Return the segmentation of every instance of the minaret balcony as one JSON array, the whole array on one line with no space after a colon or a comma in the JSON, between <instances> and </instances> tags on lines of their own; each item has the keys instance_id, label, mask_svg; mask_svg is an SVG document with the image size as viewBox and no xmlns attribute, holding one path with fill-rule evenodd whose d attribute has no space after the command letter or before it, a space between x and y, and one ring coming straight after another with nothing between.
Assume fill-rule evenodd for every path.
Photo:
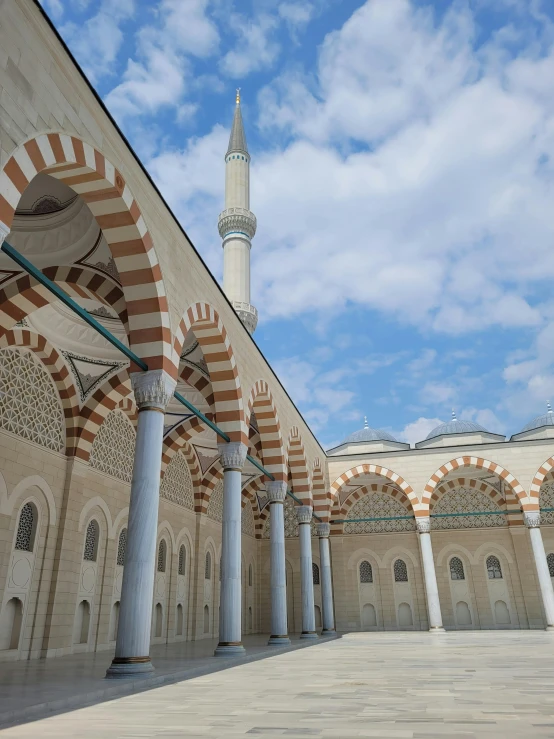
<instances>
[{"instance_id":1,"label":"minaret balcony","mask_svg":"<svg viewBox=\"0 0 554 739\"><path fill-rule=\"evenodd\" d=\"M255 215L247 209L236 207L233 208L229 208L220 213L218 220L218 228L221 238L225 238L228 234L235 232L246 234L251 240L256 232L257 223Z\"/></svg>"},{"instance_id":2,"label":"minaret balcony","mask_svg":"<svg viewBox=\"0 0 554 739\"><path fill-rule=\"evenodd\" d=\"M232 301L232 304L236 312L243 323L246 327L250 334L253 334L258 322L258 311L254 306L248 303L239 301Z\"/></svg>"}]
</instances>

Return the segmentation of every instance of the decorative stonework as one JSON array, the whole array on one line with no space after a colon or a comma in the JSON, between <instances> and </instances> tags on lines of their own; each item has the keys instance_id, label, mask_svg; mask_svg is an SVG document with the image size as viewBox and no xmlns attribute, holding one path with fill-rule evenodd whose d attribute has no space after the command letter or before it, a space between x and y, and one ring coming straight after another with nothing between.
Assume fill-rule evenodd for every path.
<instances>
[{"instance_id":1,"label":"decorative stonework","mask_svg":"<svg viewBox=\"0 0 554 739\"><path fill-rule=\"evenodd\" d=\"M431 522L429 517L420 517L416 519L416 524L417 530L419 534L426 534L430 533L431 527Z\"/></svg>"},{"instance_id":2,"label":"decorative stonework","mask_svg":"<svg viewBox=\"0 0 554 739\"><path fill-rule=\"evenodd\" d=\"M268 499L270 503L283 503L286 497L287 486L285 482L279 481L271 481L267 482L265 486Z\"/></svg>"},{"instance_id":3,"label":"decorative stonework","mask_svg":"<svg viewBox=\"0 0 554 739\"><path fill-rule=\"evenodd\" d=\"M218 449L220 456L220 461L223 469L232 469L241 470L246 460L247 448L245 445L240 442L231 442L223 444L219 444Z\"/></svg>"},{"instance_id":4,"label":"decorative stonework","mask_svg":"<svg viewBox=\"0 0 554 739\"><path fill-rule=\"evenodd\" d=\"M251 240L256 233L257 223L255 215L250 211L246 209L238 207L234 207L221 212L218 218L218 226L219 234L223 240L230 233L244 234Z\"/></svg>"},{"instance_id":5,"label":"decorative stonework","mask_svg":"<svg viewBox=\"0 0 554 739\"><path fill-rule=\"evenodd\" d=\"M60 350L64 357L75 380L75 383L79 391L81 403L83 402L105 381L112 375L124 367L128 366L129 362L110 362L91 358L68 351Z\"/></svg>"},{"instance_id":6,"label":"decorative stonework","mask_svg":"<svg viewBox=\"0 0 554 739\"><path fill-rule=\"evenodd\" d=\"M0 350L0 427L23 438L34 442L44 447L59 452L65 448L65 428L64 415L57 391L48 372L33 353L9 348Z\"/></svg>"},{"instance_id":7,"label":"decorative stonework","mask_svg":"<svg viewBox=\"0 0 554 739\"><path fill-rule=\"evenodd\" d=\"M432 510L432 514L441 513L465 513L491 511L499 511L498 505L485 494L469 488L459 487L444 494L438 501ZM441 518L433 517L432 522L432 530L496 527L507 526L506 515L487 515L477 516L465 515Z\"/></svg>"},{"instance_id":8,"label":"decorative stonework","mask_svg":"<svg viewBox=\"0 0 554 739\"><path fill-rule=\"evenodd\" d=\"M221 523L223 519L223 485L224 487L223 479L217 480L217 482L211 494L207 510L208 517Z\"/></svg>"},{"instance_id":9,"label":"decorative stonework","mask_svg":"<svg viewBox=\"0 0 554 739\"><path fill-rule=\"evenodd\" d=\"M34 508L31 503L27 503L23 507L20 514L16 539L15 550L28 551L28 552L32 551L32 539L34 520Z\"/></svg>"},{"instance_id":10,"label":"decorative stonework","mask_svg":"<svg viewBox=\"0 0 554 739\"><path fill-rule=\"evenodd\" d=\"M371 563L365 560L360 563L359 570L359 577L360 583L364 584L368 584L373 583L373 575Z\"/></svg>"},{"instance_id":11,"label":"decorative stonework","mask_svg":"<svg viewBox=\"0 0 554 739\"><path fill-rule=\"evenodd\" d=\"M176 386L176 381L169 376L164 370L152 370L145 372L134 372L130 374L131 381L133 388L137 405L139 409L144 406L154 406L164 410L172 397Z\"/></svg>"},{"instance_id":12,"label":"decorative stonework","mask_svg":"<svg viewBox=\"0 0 554 739\"><path fill-rule=\"evenodd\" d=\"M330 532L330 524L325 522L320 522L322 523L318 523L316 527L317 531L317 535L321 538L326 538L329 536Z\"/></svg>"},{"instance_id":13,"label":"decorative stonework","mask_svg":"<svg viewBox=\"0 0 554 739\"><path fill-rule=\"evenodd\" d=\"M126 549L127 539L127 528L125 528L121 531L118 542L117 559L117 565L124 566L125 560Z\"/></svg>"},{"instance_id":14,"label":"decorative stonework","mask_svg":"<svg viewBox=\"0 0 554 739\"><path fill-rule=\"evenodd\" d=\"M554 510L550 511L546 511L542 509L549 508L554 509L554 480L551 479L547 482L543 482L540 488L540 495L539 502L541 510L541 520L543 525L554 525Z\"/></svg>"},{"instance_id":15,"label":"decorative stonework","mask_svg":"<svg viewBox=\"0 0 554 739\"><path fill-rule=\"evenodd\" d=\"M312 512L313 510L311 506L296 506L296 513L298 524L307 524L311 523L312 519Z\"/></svg>"},{"instance_id":16,"label":"decorative stonework","mask_svg":"<svg viewBox=\"0 0 554 739\"><path fill-rule=\"evenodd\" d=\"M135 448L135 432L133 426L122 411L114 410L106 418L100 427L93 442L90 457L90 466L126 482L131 483Z\"/></svg>"},{"instance_id":17,"label":"decorative stonework","mask_svg":"<svg viewBox=\"0 0 554 739\"><path fill-rule=\"evenodd\" d=\"M89 522L86 533L83 559L87 561L96 561L96 557L98 533L98 524L94 519Z\"/></svg>"},{"instance_id":18,"label":"decorative stonework","mask_svg":"<svg viewBox=\"0 0 554 739\"><path fill-rule=\"evenodd\" d=\"M449 564L450 574L451 580L458 581L465 580L465 574L463 564L459 557L452 557Z\"/></svg>"},{"instance_id":19,"label":"decorative stonework","mask_svg":"<svg viewBox=\"0 0 554 739\"><path fill-rule=\"evenodd\" d=\"M407 567L405 561L401 559L397 559L394 563L393 569L394 573L394 578L395 582L408 582L408 574Z\"/></svg>"},{"instance_id":20,"label":"decorative stonework","mask_svg":"<svg viewBox=\"0 0 554 739\"><path fill-rule=\"evenodd\" d=\"M388 518L404 516L409 516L410 512L397 500L387 493L372 493L361 498L350 508L347 514L347 519L362 518ZM344 534L352 534L382 533L411 531L415 531L415 521L412 519L388 520L366 522L344 523Z\"/></svg>"},{"instance_id":21,"label":"decorative stonework","mask_svg":"<svg viewBox=\"0 0 554 739\"><path fill-rule=\"evenodd\" d=\"M524 511L524 521L527 528L536 528L540 527L541 521L541 515L540 511Z\"/></svg>"},{"instance_id":22,"label":"decorative stonework","mask_svg":"<svg viewBox=\"0 0 554 739\"><path fill-rule=\"evenodd\" d=\"M258 311L254 306L248 303L239 301L232 301L233 306L241 321L246 327L250 334L253 334L258 322Z\"/></svg>"},{"instance_id":23,"label":"decorative stonework","mask_svg":"<svg viewBox=\"0 0 554 739\"><path fill-rule=\"evenodd\" d=\"M241 514L241 529L242 533L250 536L255 538L255 526L254 513L251 505L248 500L244 506L243 506Z\"/></svg>"},{"instance_id":24,"label":"decorative stonework","mask_svg":"<svg viewBox=\"0 0 554 739\"><path fill-rule=\"evenodd\" d=\"M194 499L193 484L189 468L186 460L180 452L173 457L166 470L160 488L160 496L172 502L182 506L190 510L194 510Z\"/></svg>"}]
</instances>

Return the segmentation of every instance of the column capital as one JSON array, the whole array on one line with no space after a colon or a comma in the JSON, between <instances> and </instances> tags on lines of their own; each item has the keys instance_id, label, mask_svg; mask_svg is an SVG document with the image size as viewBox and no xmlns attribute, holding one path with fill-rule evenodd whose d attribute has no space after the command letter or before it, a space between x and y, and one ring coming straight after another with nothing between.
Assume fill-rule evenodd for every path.
<instances>
[{"instance_id":1,"label":"column capital","mask_svg":"<svg viewBox=\"0 0 554 739\"><path fill-rule=\"evenodd\" d=\"M265 486L269 502L270 503L283 503L286 497L287 487L286 482L280 481L270 481L265 484Z\"/></svg>"},{"instance_id":2,"label":"column capital","mask_svg":"<svg viewBox=\"0 0 554 739\"><path fill-rule=\"evenodd\" d=\"M429 515L424 517L417 517L415 518L417 530L419 534L423 534L430 533L431 527L431 523Z\"/></svg>"},{"instance_id":3,"label":"column capital","mask_svg":"<svg viewBox=\"0 0 554 739\"><path fill-rule=\"evenodd\" d=\"M139 411L148 408L155 408L163 412L174 393L177 381L172 378L163 370L151 370L144 372L134 372L130 373L130 378L136 401Z\"/></svg>"},{"instance_id":4,"label":"column capital","mask_svg":"<svg viewBox=\"0 0 554 739\"><path fill-rule=\"evenodd\" d=\"M0 222L0 247L5 239L6 239L10 232L10 228L5 224L1 221Z\"/></svg>"},{"instance_id":5,"label":"column capital","mask_svg":"<svg viewBox=\"0 0 554 739\"><path fill-rule=\"evenodd\" d=\"M540 511L524 511L523 515L525 524L527 528L536 528L540 527L541 519L541 515Z\"/></svg>"},{"instance_id":6,"label":"column capital","mask_svg":"<svg viewBox=\"0 0 554 739\"><path fill-rule=\"evenodd\" d=\"M319 522L316 526L317 535L321 538L325 538L329 537L330 533L331 527L330 523L324 522Z\"/></svg>"},{"instance_id":7,"label":"column capital","mask_svg":"<svg viewBox=\"0 0 554 739\"><path fill-rule=\"evenodd\" d=\"M313 510L311 506L304 505L296 507L296 513L298 524L309 524L312 519L312 514Z\"/></svg>"},{"instance_id":8,"label":"column capital","mask_svg":"<svg viewBox=\"0 0 554 739\"><path fill-rule=\"evenodd\" d=\"M248 452L246 445L241 442L230 442L218 444L218 449L220 456L220 461L224 470L229 469L242 470L246 460L247 450Z\"/></svg>"}]
</instances>

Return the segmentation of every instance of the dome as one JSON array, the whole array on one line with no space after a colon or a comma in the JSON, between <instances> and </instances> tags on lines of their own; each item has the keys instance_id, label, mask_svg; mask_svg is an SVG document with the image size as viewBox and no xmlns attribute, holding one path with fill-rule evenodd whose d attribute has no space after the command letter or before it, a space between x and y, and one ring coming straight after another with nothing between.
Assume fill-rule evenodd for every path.
<instances>
[{"instance_id":1,"label":"dome","mask_svg":"<svg viewBox=\"0 0 554 739\"><path fill-rule=\"evenodd\" d=\"M554 414L551 407L549 401L547 404L547 412L537 417L528 423L524 426L520 433L526 432L546 426L554 426Z\"/></svg>"},{"instance_id":2,"label":"dome","mask_svg":"<svg viewBox=\"0 0 554 739\"><path fill-rule=\"evenodd\" d=\"M383 430L370 428L367 422L367 418L365 418L364 428L349 435L341 444L345 444L361 442L386 441L397 442L397 439L387 432Z\"/></svg>"},{"instance_id":3,"label":"dome","mask_svg":"<svg viewBox=\"0 0 554 739\"><path fill-rule=\"evenodd\" d=\"M445 435L480 432L481 433L490 433L477 423L471 421L459 420L456 417L455 413L453 412L451 420L438 426L427 435L426 440Z\"/></svg>"}]
</instances>

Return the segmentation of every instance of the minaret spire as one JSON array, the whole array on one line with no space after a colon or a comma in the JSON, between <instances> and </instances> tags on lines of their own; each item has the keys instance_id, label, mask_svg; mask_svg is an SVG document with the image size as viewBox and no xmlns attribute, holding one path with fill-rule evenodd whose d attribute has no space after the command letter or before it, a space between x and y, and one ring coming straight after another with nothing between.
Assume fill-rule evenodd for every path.
<instances>
[{"instance_id":1,"label":"minaret spire","mask_svg":"<svg viewBox=\"0 0 554 739\"><path fill-rule=\"evenodd\" d=\"M257 310L250 302L250 259L251 241L256 231L256 218L250 210L249 166L250 162L240 105L240 87L236 92L234 116L226 155L225 210L220 214L218 224L220 235L223 239L224 261L224 277L223 288L236 311L250 333L254 332L258 318Z\"/></svg>"}]
</instances>

